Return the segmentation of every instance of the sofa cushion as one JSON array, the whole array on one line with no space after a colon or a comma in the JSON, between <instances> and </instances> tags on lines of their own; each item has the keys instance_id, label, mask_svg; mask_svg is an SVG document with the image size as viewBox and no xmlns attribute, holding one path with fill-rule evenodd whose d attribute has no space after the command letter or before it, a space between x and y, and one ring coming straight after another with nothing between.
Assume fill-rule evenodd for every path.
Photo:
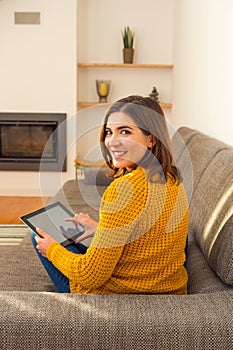
<instances>
[{"instance_id":1,"label":"sofa cushion","mask_svg":"<svg viewBox=\"0 0 233 350\"><path fill-rule=\"evenodd\" d=\"M183 179L184 185L188 198L189 202L191 201L193 190L193 169L192 160L188 149L188 145L191 141L194 136L200 132L190 129L186 127L181 127L173 136L172 140L173 154L175 162L181 173Z\"/></svg>"},{"instance_id":2,"label":"sofa cushion","mask_svg":"<svg viewBox=\"0 0 233 350\"><path fill-rule=\"evenodd\" d=\"M31 241L29 233L27 234L20 244L19 246L0 246L0 291L41 291L54 292L55 290L53 284L48 276L37 255Z\"/></svg>"},{"instance_id":3,"label":"sofa cushion","mask_svg":"<svg viewBox=\"0 0 233 350\"><path fill-rule=\"evenodd\" d=\"M209 162L195 187L191 203L190 212L190 229L194 235L207 261L214 270L225 283L233 285L233 262L233 233L232 226L233 204L233 149L225 149L218 152ZM224 259L219 257L224 253ZM217 260L214 258L218 256Z\"/></svg>"},{"instance_id":4,"label":"sofa cushion","mask_svg":"<svg viewBox=\"0 0 233 350\"><path fill-rule=\"evenodd\" d=\"M216 276L216 274L207 262L200 248L197 244L195 240L191 240L193 241L189 241L188 248L186 265L188 273L188 294L212 293L219 291L228 290L232 287L224 283L221 279Z\"/></svg>"},{"instance_id":5,"label":"sofa cushion","mask_svg":"<svg viewBox=\"0 0 233 350\"><path fill-rule=\"evenodd\" d=\"M224 282L228 284L232 284L233 278L233 214L225 224L218 235L211 251L209 258L209 263L214 270L215 270L217 274Z\"/></svg>"},{"instance_id":6,"label":"sofa cushion","mask_svg":"<svg viewBox=\"0 0 233 350\"><path fill-rule=\"evenodd\" d=\"M105 167L90 167L83 170L84 176L84 183L87 185L108 186L113 180L113 178L108 177L107 174L110 173L110 169Z\"/></svg>"},{"instance_id":7,"label":"sofa cushion","mask_svg":"<svg viewBox=\"0 0 233 350\"><path fill-rule=\"evenodd\" d=\"M184 179L184 183L190 202L193 195L202 176L209 164L219 151L228 149L232 150L232 148L224 143L206 135L196 130L191 129L187 127L180 127L177 132L173 137L172 142L174 151L174 155L176 163L180 169ZM182 140L184 143L183 145Z\"/></svg>"}]
</instances>

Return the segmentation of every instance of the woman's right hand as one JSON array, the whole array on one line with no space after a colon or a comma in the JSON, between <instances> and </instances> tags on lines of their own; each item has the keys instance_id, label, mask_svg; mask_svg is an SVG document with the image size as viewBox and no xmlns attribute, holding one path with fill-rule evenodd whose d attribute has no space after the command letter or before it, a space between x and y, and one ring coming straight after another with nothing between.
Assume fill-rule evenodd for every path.
<instances>
[{"instance_id":1,"label":"woman's right hand","mask_svg":"<svg viewBox=\"0 0 233 350\"><path fill-rule=\"evenodd\" d=\"M74 217L71 217L64 220L67 222L73 222L76 228L78 224L80 224L85 228L85 232L86 231L92 230L97 227L98 223L92 219L91 218L88 214L78 213L80 214L75 214Z\"/></svg>"},{"instance_id":2,"label":"woman's right hand","mask_svg":"<svg viewBox=\"0 0 233 350\"><path fill-rule=\"evenodd\" d=\"M64 220L67 222L73 222L76 228L80 223L85 229L85 232L75 240L75 242L76 244L82 241L87 238L92 237L93 237L97 227L98 224L99 223L90 218L91 217L87 214L79 213L80 214L75 214L74 217L71 217Z\"/></svg>"}]
</instances>

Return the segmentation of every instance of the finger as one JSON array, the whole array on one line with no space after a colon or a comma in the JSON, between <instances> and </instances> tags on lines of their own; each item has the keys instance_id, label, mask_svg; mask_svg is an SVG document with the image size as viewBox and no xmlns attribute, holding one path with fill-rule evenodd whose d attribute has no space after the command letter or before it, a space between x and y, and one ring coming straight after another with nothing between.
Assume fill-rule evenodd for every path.
<instances>
[{"instance_id":1,"label":"finger","mask_svg":"<svg viewBox=\"0 0 233 350\"><path fill-rule=\"evenodd\" d=\"M75 218L67 218L63 220L66 222L72 222L73 223L75 227L77 227L77 223Z\"/></svg>"},{"instance_id":2,"label":"finger","mask_svg":"<svg viewBox=\"0 0 233 350\"><path fill-rule=\"evenodd\" d=\"M75 242L76 244L80 242L86 238L87 238L86 233L83 234L76 239Z\"/></svg>"},{"instance_id":3,"label":"finger","mask_svg":"<svg viewBox=\"0 0 233 350\"><path fill-rule=\"evenodd\" d=\"M90 216L87 214L81 213L77 213L79 214L75 214L75 218L85 218Z\"/></svg>"},{"instance_id":4,"label":"finger","mask_svg":"<svg viewBox=\"0 0 233 350\"><path fill-rule=\"evenodd\" d=\"M75 218L71 217L69 218L65 218L64 221L69 222L74 222L75 220Z\"/></svg>"},{"instance_id":5,"label":"finger","mask_svg":"<svg viewBox=\"0 0 233 350\"><path fill-rule=\"evenodd\" d=\"M90 216L87 214L79 213L81 214L77 214L81 217L85 217L86 218Z\"/></svg>"},{"instance_id":6,"label":"finger","mask_svg":"<svg viewBox=\"0 0 233 350\"><path fill-rule=\"evenodd\" d=\"M37 231L41 237L42 236L44 238L46 238L48 236L45 231L44 231L41 229L37 227L36 229L36 233Z\"/></svg>"},{"instance_id":7,"label":"finger","mask_svg":"<svg viewBox=\"0 0 233 350\"><path fill-rule=\"evenodd\" d=\"M93 237L96 230L97 229L95 229L87 231L80 236L75 240L75 243L78 243L87 238L92 237Z\"/></svg>"}]
</instances>

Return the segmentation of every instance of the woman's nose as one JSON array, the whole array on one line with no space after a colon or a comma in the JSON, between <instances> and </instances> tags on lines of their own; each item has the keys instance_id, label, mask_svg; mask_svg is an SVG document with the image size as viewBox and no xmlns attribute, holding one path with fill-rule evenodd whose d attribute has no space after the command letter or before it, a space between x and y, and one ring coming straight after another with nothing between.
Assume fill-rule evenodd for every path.
<instances>
[{"instance_id":1,"label":"woman's nose","mask_svg":"<svg viewBox=\"0 0 233 350\"><path fill-rule=\"evenodd\" d=\"M120 144L120 139L119 135L118 135L114 133L112 133L112 135L108 138L108 142L107 140L109 146L113 146L114 144L114 146Z\"/></svg>"}]
</instances>

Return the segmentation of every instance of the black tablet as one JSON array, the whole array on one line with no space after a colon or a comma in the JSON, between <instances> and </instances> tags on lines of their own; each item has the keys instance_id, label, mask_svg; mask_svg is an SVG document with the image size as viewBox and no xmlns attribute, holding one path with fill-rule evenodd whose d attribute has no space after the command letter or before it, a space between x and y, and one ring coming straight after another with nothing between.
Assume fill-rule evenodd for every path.
<instances>
[{"instance_id":1,"label":"black tablet","mask_svg":"<svg viewBox=\"0 0 233 350\"><path fill-rule=\"evenodd\" d=\"M36 228L39 227L52 237L63 246L67 246L75 241L79 236L83 234L85 230L83 226L79 224L76 228L72 222L66 222L65 219L69 217L73 217L74 215L69 209L64 206L61 202L57 201L42 208L33 212L27 214L19 218L36 233L39 235L36 231Z\"/></svg>"}]
</instances>

